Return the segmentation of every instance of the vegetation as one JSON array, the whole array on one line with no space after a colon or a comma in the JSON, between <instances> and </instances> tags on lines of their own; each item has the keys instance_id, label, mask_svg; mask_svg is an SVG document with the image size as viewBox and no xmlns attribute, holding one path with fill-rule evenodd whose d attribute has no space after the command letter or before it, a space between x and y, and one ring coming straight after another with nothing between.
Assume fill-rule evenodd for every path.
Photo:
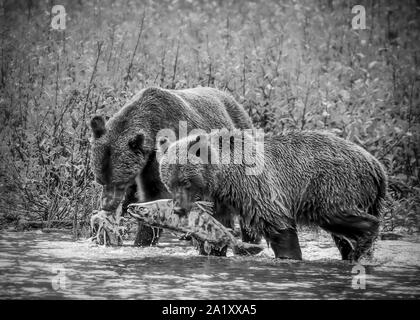
<instances>
[{"instance_id":1,"label":"vegetation","mask_svg":"<svg viewBox=\"0 0 420 320\"><path fill-rule=\"evenodd\" d=\"M183 88L199 86L212 86L227 90L246 108L256 125L272 135L286 129L328 129L363 146L382 161L390 176L390 198L383 229L413 232L419 231L420 193L420 125L420 89L419 3L414 1L394 2L376 0L362 1L327 0L321 1L203 1L180 0L146 1L15 1L4 0L1 13L0 112L0 206L3 222L25 219L44 221L47 226L52 226L54 222L71 220L76 231L97 206L100 187L94 183L89 161L89 119L95 112L111 116L139 89L152 85L168 88ZM67 15L65 31L51 29L51 9L54 4L64 5ZM352 5L362 4L366 9L366 30L351 29Z\"/></svg>"}]
</instances>

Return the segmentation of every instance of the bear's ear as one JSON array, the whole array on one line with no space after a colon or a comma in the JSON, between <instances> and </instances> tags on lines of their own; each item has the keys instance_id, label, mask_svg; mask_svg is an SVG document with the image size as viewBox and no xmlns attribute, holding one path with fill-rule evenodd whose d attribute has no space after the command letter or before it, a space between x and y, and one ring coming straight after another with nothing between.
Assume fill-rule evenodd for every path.
<instances>
[{"instance_id":1,"label":"bear's ear","mask_svg":"<svg viewBox=\"0 0 420 320\"><path fill-rule=\"evenodd\" d=\"M166 137L162 137L158 139L157 146L157 150L162 154L164 154L167 150L169 146L169 139Z\"/></svg>"},{"instance_id":2,"label":"bear's ear","mask_svg":"<svg viewBox=\"0 0 420 320\"><path fill-rule=\"evenodd\" d=\"M103 117L101 116L95 116L91 119L90 124L93 134L94 138L98 139L99 138L105 134L105 121Z\"/></svg>"},{"instance_id":3,"label":"bear's ear","mask_svg":"<svg viewBox=\"0 0 420 320\"><path fill-rule=\"evenodd\" d=\"M128 142L129 147L132 151L137 152L141 152L143 148L144 140L144 134L142 133L140 133L138 134Z\"/></svg>"}]
</instances>

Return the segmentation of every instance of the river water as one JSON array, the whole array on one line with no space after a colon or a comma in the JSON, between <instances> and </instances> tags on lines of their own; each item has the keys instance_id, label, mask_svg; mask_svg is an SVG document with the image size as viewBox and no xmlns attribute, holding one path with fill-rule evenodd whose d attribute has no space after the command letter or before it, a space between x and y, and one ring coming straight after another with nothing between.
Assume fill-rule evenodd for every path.
<instances>
[{"instance_id":1,"label":"river water","mask_svg":"<svg viewBox=\"0 0 420 320\"><path fill-rule=\"evenodd\" d=\"M374 259L357 265L341 261L338 252L329 236L323 233L307 232L299 234L304 261L285 261L274 259L273 253L268 248L258 255L251 257L234 256L229 250L227 257L199 257L196 250L186 242L181 241L166 231L157 247L138 248L126 243L121 247L106 247L94 245L87 241L72 241L71 235L63 233L44 233L40 231L21 232L1 231L0 236L0 299L194 299L407 299L420 299L420 243L418 238L393 241L378 241Z\"/></svg>"}]
</instances>

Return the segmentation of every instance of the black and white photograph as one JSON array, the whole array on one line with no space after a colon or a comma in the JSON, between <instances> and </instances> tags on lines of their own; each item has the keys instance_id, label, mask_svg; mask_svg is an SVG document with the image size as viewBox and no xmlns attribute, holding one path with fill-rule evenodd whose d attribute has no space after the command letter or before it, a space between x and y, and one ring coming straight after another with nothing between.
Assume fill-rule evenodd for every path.
<instances>
[{"instance_id":1,"label":"black and white photograph","mask_svg":"<svg viewBox=\"0 0 420 320\"><path fill-rule=\"evenodd\" d=\"M262 300L420 300L420 0L354 0L0 0L0 300L160 300L149 317L197 318L219 316L256 316L262 313Z\"/></svg>"}]
</instances>

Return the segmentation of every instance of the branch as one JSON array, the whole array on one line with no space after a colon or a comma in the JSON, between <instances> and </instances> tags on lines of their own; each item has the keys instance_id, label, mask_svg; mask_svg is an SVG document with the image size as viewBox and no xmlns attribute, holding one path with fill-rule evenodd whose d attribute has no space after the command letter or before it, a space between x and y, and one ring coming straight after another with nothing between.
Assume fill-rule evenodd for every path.
<instances>
[{"instance_id":1,"label":"branch","mask_svg":"<svg viewBox=\"0 0 420 320\"><path fill-rule=\"evenodd\" d=\"M133 64L134 58L139 44L141 36L143 32L144 21L145 19L146 10L144 10L140 26L140 29L135 47L131 57L131 59L127 69L127 74L125 78L125 82L124 87L125 89L127 87L128 79L129 81L131 71Z\"/></svg>"}]
</instances>

